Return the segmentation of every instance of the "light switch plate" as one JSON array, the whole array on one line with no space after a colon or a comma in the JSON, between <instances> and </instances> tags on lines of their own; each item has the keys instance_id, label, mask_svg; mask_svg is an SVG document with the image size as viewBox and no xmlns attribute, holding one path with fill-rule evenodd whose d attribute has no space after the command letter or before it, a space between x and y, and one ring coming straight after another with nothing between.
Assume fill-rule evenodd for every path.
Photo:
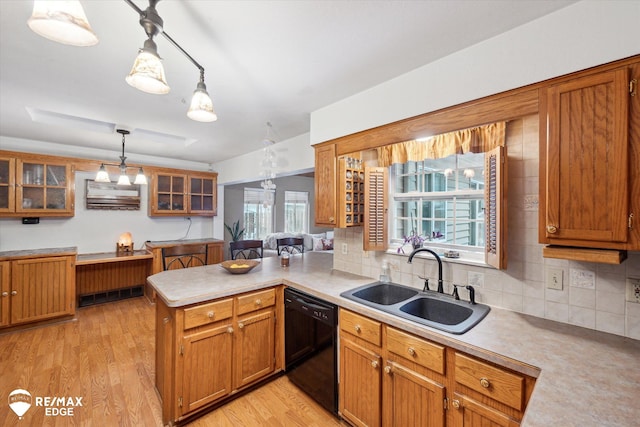
<instances>
[{"instance_id":1,"label":"light switch plate","mask_svg":"<svg viewBox=\"0 0 640 427\"><path fill-rule=\"evenodd\" d=\"M563 269L559 268L546 268L546 287L550 289L561 290L563 289Z\"/></svg>"},{"instance_id":2,"label":"light switch plate","mask_svg":"<svg viewBox=\"0 0 640 427\"><path fill-rule=\"evenodd\" d=\"M348 244L346 243L342 243L341 249L341 253L343 254L347 254L348 252Z\"/></svg>"},{"instance_id":3,"label":"light switch plate","mask_svg":"<svg viewBox=\"0 0 640 427\"><path fill-rule=\"evenodd\" d=\"M631 302L640 303L640 278L627 278L626 282L627 286L626 301Z\"/></svg>"}]
</instances>

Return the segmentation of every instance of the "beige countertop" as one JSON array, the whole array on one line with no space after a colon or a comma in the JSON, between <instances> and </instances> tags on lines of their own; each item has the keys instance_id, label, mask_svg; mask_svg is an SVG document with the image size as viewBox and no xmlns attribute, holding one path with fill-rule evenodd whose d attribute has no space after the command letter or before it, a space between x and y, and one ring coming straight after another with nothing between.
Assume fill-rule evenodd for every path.
<instances>
[{"instance_id":1,"label":"beige countertop","mask_svg":"<svg viewBox=\"0 0 640 427\"><path fill-rule=\"evenodd\" d=\"M340 297L340 293L375 280L331 269L332 254L311 252L292 257L290 268L281 268L277 257L265 258L262 263L248 274L232 275L217 265L162 272L147 278L157 293L169 306L178 307L283 283L365 315L450 347L490 360L528 375L538 378L522 423L524 427L574 426L579 427L636 426L640 417L640 341L530 316L493 307L487 317L471 330L462 335L453 335L396 317Z\"/></svg>"},{"instance_id":2,"label":"beige countertop","mask_svg":"<svg viewBox=\"0 0 640 427\"><path fill-rule=\"evenodd\" d=\"M0 261L13 260L37 257L50 256L56 256L77 255L77 247L62 247L60 248L49 248L37 249L17 250L0 252Z\"/></svg>"}]
</instances>

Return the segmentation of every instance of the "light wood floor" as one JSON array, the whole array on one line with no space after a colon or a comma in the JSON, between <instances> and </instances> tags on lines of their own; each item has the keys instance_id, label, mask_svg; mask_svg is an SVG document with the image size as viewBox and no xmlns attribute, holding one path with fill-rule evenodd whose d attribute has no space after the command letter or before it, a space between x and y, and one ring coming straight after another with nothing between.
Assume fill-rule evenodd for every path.
<instances>
[{"instance_id":1,"label":"light wood floor","mask_svg":"<svg viewBox=\"0 0 640 427\"><path fill-rule=\"evenodd\" d=\"M143 297L77 309L77 320L28 330L0 335L0 426L162 426L160 400L154 388L154 322L155 308ZM284 376L206 415L190 424L196 426L345 426L298 389ZM35 407L35 402L20 421L7 404L9 392L19 388L27 390L34 397L82 397L82 407L75 408L73 416L46 416L44 407Z\"/></svg>"}]
</instances>

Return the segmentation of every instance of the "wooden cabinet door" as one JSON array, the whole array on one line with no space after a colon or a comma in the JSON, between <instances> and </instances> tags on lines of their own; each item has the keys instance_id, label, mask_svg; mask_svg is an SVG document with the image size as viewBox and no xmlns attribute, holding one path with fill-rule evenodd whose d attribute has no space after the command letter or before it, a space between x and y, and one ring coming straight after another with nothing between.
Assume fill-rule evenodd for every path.
<instances>
[{"instance_id":1,"label":"wooden cabinet door","mask_svg":"<svg viewBox=\"0 0 640 427\"><path fill-rule=\"evenodd\" d=\"M189 199L188 197L189 205L188 212L194 214L202 216L215 216L217 213L217 179L209 175L189 175Z\"/></svg>"},{"instance_id":2,"label":"wooden cabinet door","mask_svg":"<svg viewBox=\"0 0 640 427\"><path fill-rule=\"evenodd\" d=\"M445 387L397 363L387 361L385 368L383 396L384 396L383 419L383 426L387 427L408 426L420 427L443 426L445 421L444 403L445 399Z\"/></svg>"},{"instance_id":3,"label":"wooden cabinet door","mask_svg":"<svg viewBox=\"0 0 640 427\"><path fill-rule=\"evenodd\" d=\"M388 205L387 201L388 193L388 168L382 167L366 167L364 170L364 222L363 249L367 251L377 251L386 250L388 246L387 229L388 231Z\"/></svg>"},{"instance_id":4,"label":"wooden cabinet door","mask_svg":"<svg viewBox=\"0 0 640 427\"><path fill-rule=\"evenodd\" d=\"M187 176L183 174L153 173L152 178L152 184L149 193L149 212L150 216L167 216L187 213Z\"/></svg>"},{"instance_id":5,"label":"wooden cabinet door","mask_svg":"<svg viewBox=\"0 0 640 427\"><path fill-rule=\"evenodd\" d=\"M11 158L0 158L0 213L7 212L15 212L15 159Z\"/></svg>"},{"instance_id":6,"label":"wooden cabinet door","mask_svg":"<svg viewBox=\"0 0 640 427\"><path fill-rule=\"evenodd\" d=\"M546 210L541 236L546 243L594 247L613 247L609 243L626 241L628 233L627 227L629 194L628 153L628 109L629 99L627 69L619 69L572 80L552 86L547 91L541 110L541 162L546 161L546 188L542 188Z\"/></svg>"},{"instance_id":7,"label":"wooden cabinet door","mask_svg":"<svg viewBox=\"0 0 640 427\"><path fill-rule=\"evenodd\" d=\"M182 401L182 415L186 414L207 404L228 395L232 390L232 331L230 323L225 323L185 336L183 342L184 347L183 354L184 361L183 368ZM180 394L178 400L180 403Z\"/></svg>"},{"instance_id":8,"label":"wooden cabinet door","mask_svg":"<svg viewBox=\"0 0 640 427\"><path fill-rule=\"evenodd\" d=\"M234 389L236 389L253 382L273 372L275 368L275 308L261 310L238 318L235 339L234 361L235 365L234 370L235 374Z\"/></svg>"},{"instance_id":9,"label":"wooden cabinet door","mask_svg":"<svg viewBox=\"0 0 640 427\"><path fill-rule=\"evenodd\" d=\"M75 256L65 256L17 260L11 262L10 321L12 325L42 320L61 316L75 314L75 273L74 262Z\"/></svg>"},{"instance_id":10,"label":"wooden cabinet door","mask_svg":"<svg viewBox=\"0 0 640 427\"><path fill-rule=\"evenodd\" d=\"M65 163L55 163L51 162L45 163L32 160L22 160L18 159L16 165L16 187L15 212L30 216L73 216L75 207L74 206L74 176L71 166Z\"/></svg>"},{"instance_id":11,"label":"wooden cabinet door","mask_svg":"<svg viewBox=\"0 0 640 427\"><path fill-rule=\"evenodd\" d=\"M336 148L335 144L330 144L315 149L315 217L315 226L336 227L337 205L336 170Z\"/></svg>"},{"instance_id":12,"label":"wooden cabinet door","mask_svg":"<svg viewBox=\"0 0 640 427\"><path fill-rule=\"evenodd\" d=\"M213 264L217 264L224 261L224 242L217 242L208 244L208 259L207 263L210 265Z\"/></svg>"},{"instance_id":13,"label":"wooden cabinet door","mask_svg":"<svg viewBox=\"0 0 640 427\"><path fill-rule=\"evenodd\" d=\"M339 410L341 415L354 425L362 427L366 426L375 427L381 425L382 386L381 363L380 355L357 344L342 334L340 340L340 373L339 396Z\"/></svg>"},{"instance_id":14,"label":"wooden cabinet door","mask_svg":"<svg viewBox=\"0 0 640 427\"><path fill-rule=\"evenodd\" d=\"M520 425L517 421L496 410L484 405L465 396L455 393L451 402L451 409L453 413L453 427L516 427Z\"/></svg>"},{"instance_id":15,"label":"wooden cabinet door","mask_svg":"<svg viewBox=\"0 0 640 427\"><path fill-rule=\"evenodd\" d=\"M9 325L9 315L10 287L10 261L5 261L0 263L0 327L7 326Z\"/></svg>"}]
</instances>

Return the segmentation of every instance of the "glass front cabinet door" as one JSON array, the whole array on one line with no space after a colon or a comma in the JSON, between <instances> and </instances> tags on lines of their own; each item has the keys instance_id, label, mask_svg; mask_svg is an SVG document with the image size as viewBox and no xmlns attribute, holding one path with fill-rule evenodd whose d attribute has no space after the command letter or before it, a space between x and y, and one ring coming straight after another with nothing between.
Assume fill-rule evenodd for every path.
<instances>
[{"instance_id":1,"label":"glass front cabinet door","mask_svg":"<svg viewBox=\"0 0 640 427\"><path fill-rule=\"evenodd\" d=\"M46 163L35 161L17 159L16 164L15 213L25 216L74 216L73 174L71 166L64 163Z\"/></svg>"},{"instance_id":2,"label":"glass front cabinet door","mask_svg":"<svg viewBox=\"0 0 640 427\"><path fill-rule=\"evenodd\" d=\"M153 175L152 179L153 183L153 187L151 195L150 212L152 216L156 215L160 216L164 215L181 214L187 213L186 196L186 175L180 174L162 174L158 173Z\"/></svg>"},{"instance_id":3,"label":"glass front cabinet door","mask_svg":"<svg viewBox=\"0 0 640 427\"><path fill-rule=\"evenodd\" d=\"M15 211L15 160L11 158L0 158L0 213L9 213Z\"/></svg>"}]
</instances>

